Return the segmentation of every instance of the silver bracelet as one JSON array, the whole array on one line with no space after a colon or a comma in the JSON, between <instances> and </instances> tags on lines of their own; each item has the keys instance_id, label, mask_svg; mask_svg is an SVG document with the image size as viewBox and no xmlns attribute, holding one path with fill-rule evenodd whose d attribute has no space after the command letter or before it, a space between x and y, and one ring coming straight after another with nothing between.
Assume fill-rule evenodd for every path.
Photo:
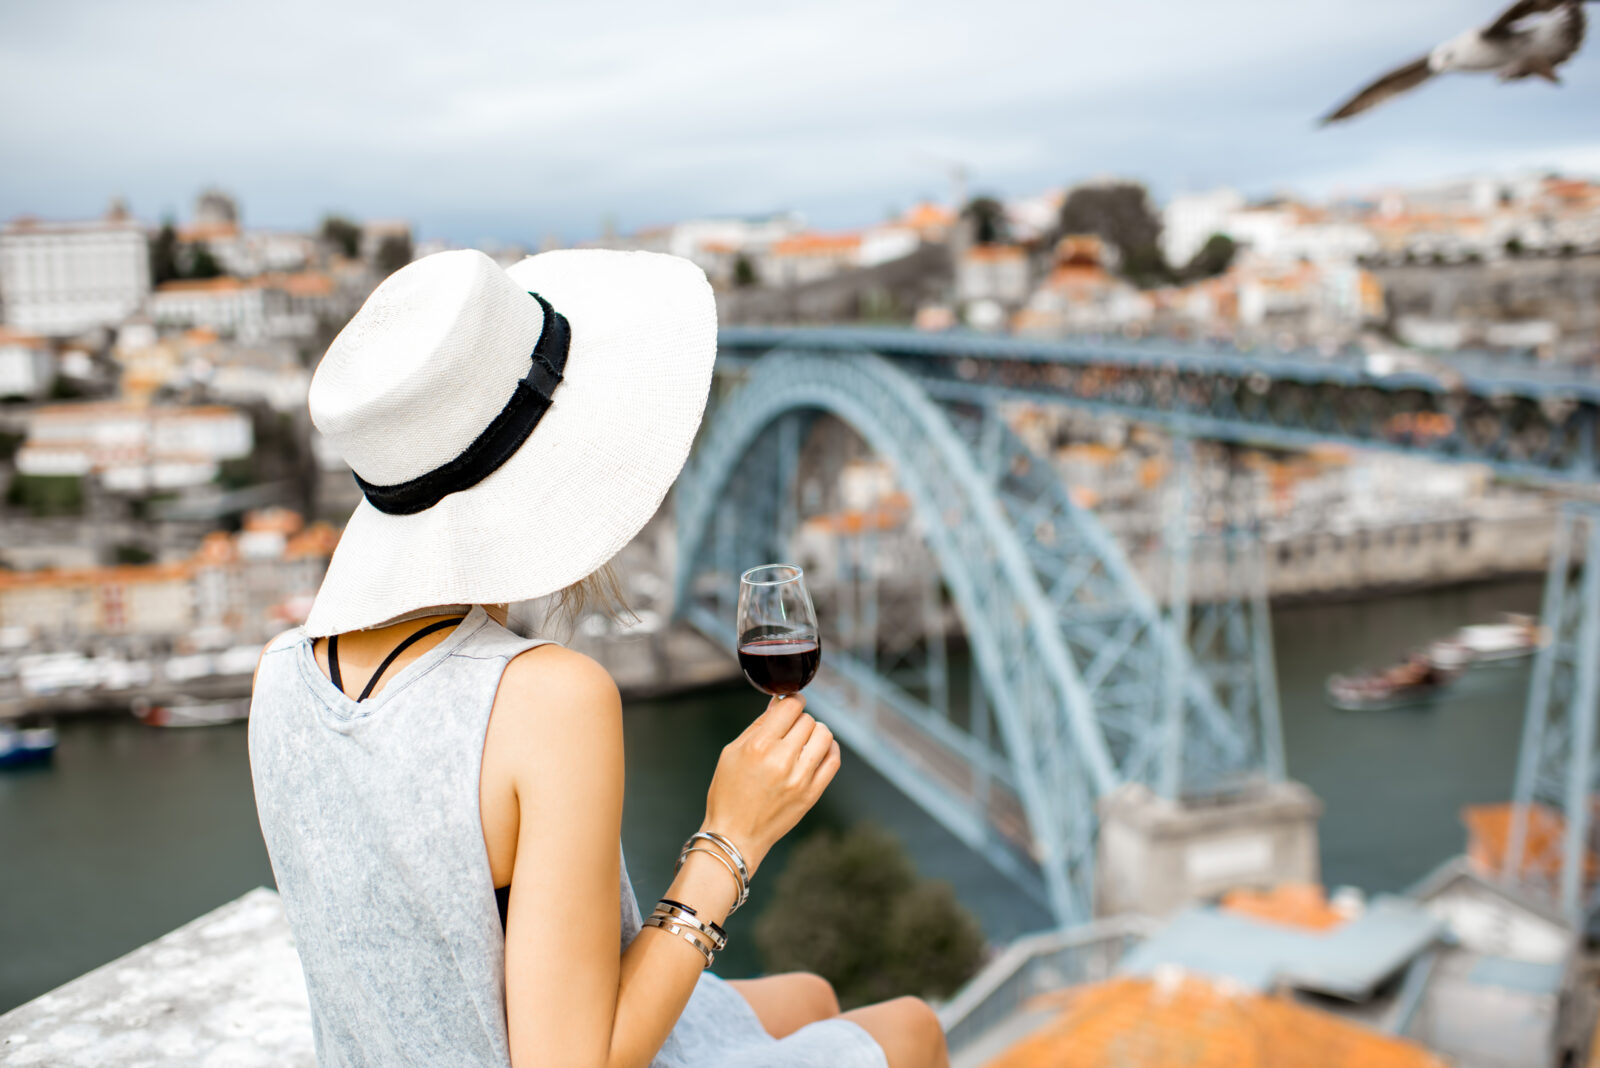
<instances>
[{"instance_id":1,"label":"silver bracelet","mask_svg":"<svg viewBox=\"0 0 1600 1068\"><path fill-rule=\"evenodd\" d=\"M653 914L643 921L643 925L662 929L680 937L695 947L704 958L704 968L709 968L714 960L714 952L704 944L692 929L681 925L676 921Z\"/></svg>"},{"instance_id":2,"label":"silver bracelet","mask_svg":"<svg viewBox=\"0 0 1600 1068\"><path fill-rule=\"evenodd\" d=\"M687 845L680 854L674 868L674 876L678 872L687 856L694 852L706 853L715 857L729 872L738 887L737 899L727 913L730 917L748 897L748 884L743 880L730 860L719 850L696 846L691 847Z\"/></svg>"},{"instance_id":3,"label":"silver bracelet","mask_svg":"<svg viewBox=\"0 0 1600 1068\"><path fill-rule=\"evenodd\" d=\"M713 951L720 951L726 946L726 934L715 924L702 921L692 913L681 906L663 901L656 905L652 914L694 929L705 935Z\"/></svg>"},{"instance_id":4,"label":"silver bracelet","mask_svg":"<svg viewBox=\"0 0 1600 1068\"><path fill-rule=\"evenodd\" d=\"M705 838L720 846L728 852L738 869L743 886L748 887L750 879L750 872L745 860L739 850L729 838L717 832L707 831L697 833L690 838Z\"/></svg>"}]
</instances>

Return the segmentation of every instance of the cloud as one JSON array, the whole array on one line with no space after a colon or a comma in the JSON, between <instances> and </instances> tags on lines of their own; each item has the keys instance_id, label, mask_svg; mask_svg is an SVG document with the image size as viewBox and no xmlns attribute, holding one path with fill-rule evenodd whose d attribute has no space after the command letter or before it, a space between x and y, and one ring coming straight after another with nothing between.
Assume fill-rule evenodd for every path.
<instances>
[{"instance_id":1,"label":"cloud","mask_svg":"<svg viewBox=\"0 0 1600 1068\"><path fill-rule=\"evenodd\" d=\"M1068 3L827 0L801 5L498 2L278 3L272 9L181 0L60 0L0 9L0 140L12 165L0 173L0 211L83 216L121 192L143 216L185 211L195 189L214 181L236 192L256 222L306 226L326 209L411 218L423 233L464 241L591 235L609 214L626 227L701 212L797 207L828 226L864 221L924 193L944 193L950 164L967 165L976 187L1012 194L1112 170L1146 178L1160 191L1225 182L1256 189L1291 185L1315 190L1514 164L1593 166L1600 78L1593 55L1571 64L1565 89L1448 78L1341 129L1316 130L1312 120L1369 77L1492 13L1472 0L1393 0Z\"/></svg>"}]
</instances>

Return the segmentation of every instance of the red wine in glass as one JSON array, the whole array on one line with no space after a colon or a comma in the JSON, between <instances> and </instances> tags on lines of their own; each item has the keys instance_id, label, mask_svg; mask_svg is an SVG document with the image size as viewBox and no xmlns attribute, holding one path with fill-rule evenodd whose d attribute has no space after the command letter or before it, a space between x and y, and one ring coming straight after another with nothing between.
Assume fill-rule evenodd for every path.
<instances>
[{"instance_id":1,"label":"red wine in glass","mask_svg":"<svg viewBox=\"0 0 1600 1068\"><path fill-rule=\"evenodd\" d=\"M739 660L747 679L760 691L775 696L797 693L813 679L820 664L821 650L814 610L799 566L775 564L751 568L741 578L736 628Z\"/></svg>"},{"instance_id":2,"label":"red wine in glass","mask_svg":"<svg viewBox=\"0 0 1600 1068\"><path fill-rule=\"evenodd\" d=\"M739 663L746 677L756 688L770 695L786 695L799 692L812 680L820 664L820 644L814 640L797 640L786 638L762 638L740 644L738 651Z\"/></svg>"}]
</instances>

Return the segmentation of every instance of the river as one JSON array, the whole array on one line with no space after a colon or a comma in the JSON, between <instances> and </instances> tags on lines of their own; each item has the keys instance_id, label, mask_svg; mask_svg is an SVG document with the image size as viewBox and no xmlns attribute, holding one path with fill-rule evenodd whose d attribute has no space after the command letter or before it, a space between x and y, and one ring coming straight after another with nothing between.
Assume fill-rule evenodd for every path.
<instances>
[{"instance_id":1,"label":"river","mask_svg":"<svg viewBox=\"0 0 1600 1068\"><path fill-rule=\"evenodd\" d=\"M0 1013L273 879L254 813L244 725L190 730L153 730L130 718L63 721L54 766L0 772ZM1538 582L1475 585L1357 601L1280 607L1273 617L1289 774L1309 785L1327 805L1320 828L1324 880L1378 891L1403 889L1464 846L1458 811L1465 804L1508 798L1529 674L1526 666L1476 671L1432 707L1381 713L1338 712L1323 701L1322 682L1331 671L1387 661L1409 645L1503 611L1537 611ZM697 825L719 749L761 708L761 698L746 689L726 689L631 703L626 710L627 784L623 836L625 855L641 900L651 902L666 887L679 844ZM819 829L876 820L898 833L924 874L949 880L996 940L1047 925L1048 916L849 752L832 787L787 842ZM751 899L736 919L717 971L729 977L757 972L759 963L740 920L758 915L787 849L781 842L752 887Z\"/></svg>"}]
</instances>

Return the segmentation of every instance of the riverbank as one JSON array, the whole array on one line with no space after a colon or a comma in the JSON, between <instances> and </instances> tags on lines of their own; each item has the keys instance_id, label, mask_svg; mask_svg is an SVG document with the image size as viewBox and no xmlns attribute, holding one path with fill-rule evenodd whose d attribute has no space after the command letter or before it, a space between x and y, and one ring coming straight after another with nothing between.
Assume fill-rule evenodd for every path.
<instances>
[{"instance_id":1,"label":"riverbank","mask_svg":"<svg viewBox=\"0 0 1600 1068\"><path fill-rule=\"evenodd\" d=\"M0 1013L273 880L254 811L243 725L161 731L122 716L63 720L54 765L0 774L0 902ZM1475 674L1433 705L1392 713L1343 713L1326 705L1321 687L1328 672L1391 660L1396 650L1504 611L1537 611L1539 583L1486 583L1355 602L1287 606L1273 613L1289 772L1327 803L1320 830L1324 878L1377 891L1402 890L1462 848L1461 805L1507 799L1512 778L1527 686L1526 666ZM764 701L750 689L735 685L625 703L628 784L622 836L631 878L647 901L669 883L677 848L702 817L705 792L721 748L758 714ZM875 820L901 837L923 874L949 880L994 941L1005 941L1049 923L1043 911L852 753L846 753L843 768L821 802L769 859L718 963L730 978L760 969L745 917L758 916L790 846L813 831Z\"/></svg>"}]
</instances>

